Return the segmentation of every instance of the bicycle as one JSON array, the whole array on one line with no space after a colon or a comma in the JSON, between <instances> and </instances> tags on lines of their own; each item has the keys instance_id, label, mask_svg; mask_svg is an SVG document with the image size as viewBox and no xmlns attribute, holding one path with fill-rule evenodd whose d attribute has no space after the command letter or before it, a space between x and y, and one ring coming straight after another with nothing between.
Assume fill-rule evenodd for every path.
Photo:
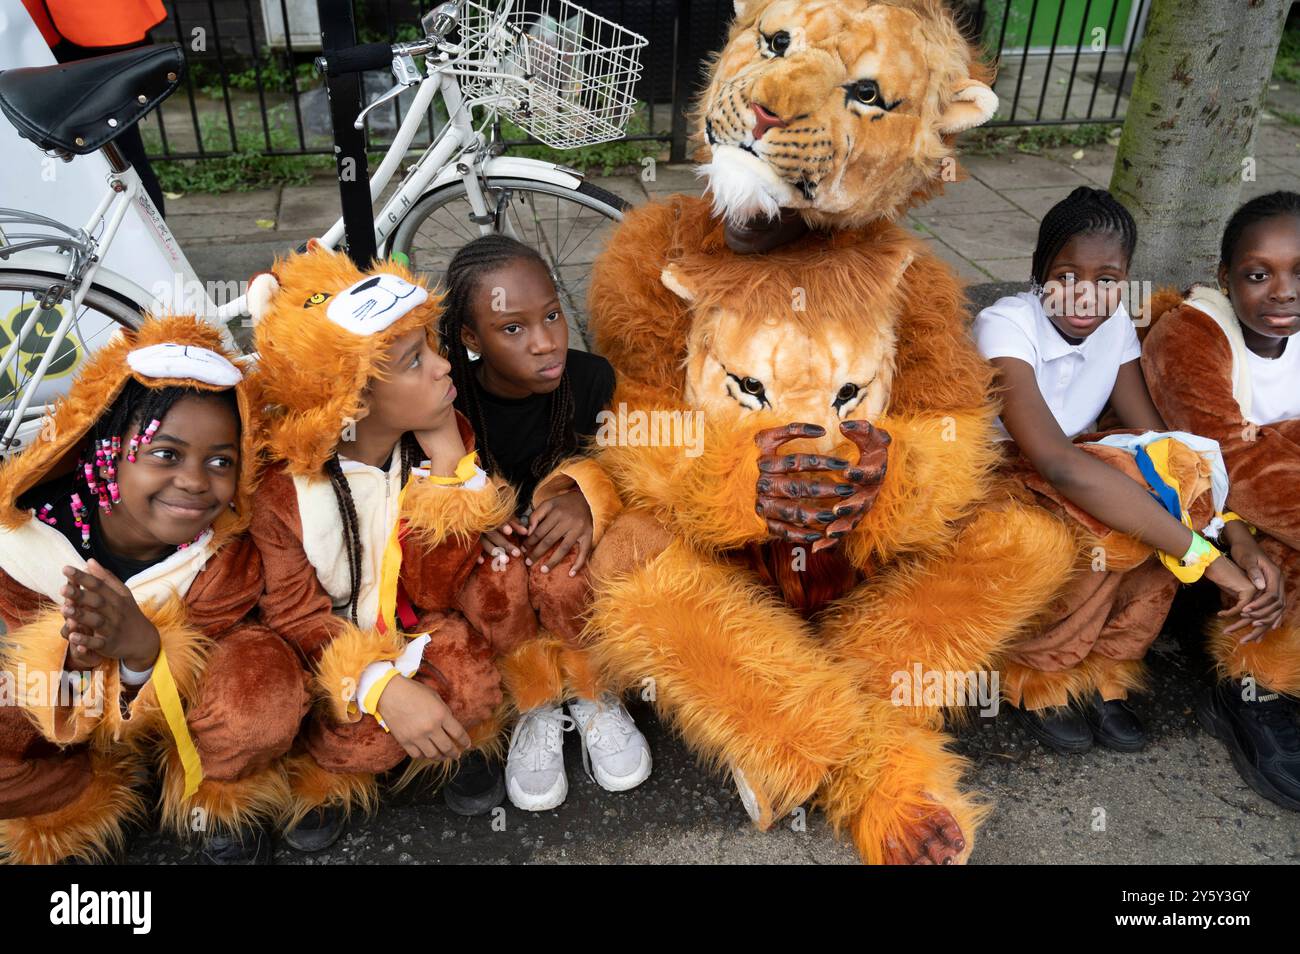
<instances>
[{"instance_id":1,"label":"bicycle","mask_svg":"<svg viewBox=\"0 0 1300 954\"><path fill-rule=\"evenodd\" d=\"M361 111L354 124L362 129L367 115L413 86L414 100L369 184L373 203L391 182L436 96L442 99L449 121L414 163L373 220L379 256L404 256L413 269L429 271L447 264L439 259L476 235L502 231L535 246L548 260L580 340L584 340L585 270L569 256L589 254L592 235L610 221L620 221L628 205L621 197L584 181L580 172L559 164L502 155L496 139L497 117L505 117L543 144L564 149L618 139L631 118L644 38L567 0L530 1L530 9L517 9L518 0L503 0L495 8L470 0L443 3L421 18L424 39L395 44L365 44L327 54L317 64L328 75L390 67L397 84ZM46 153L66 160L101 149L109 163L108 190L80 229L34 213L0 208L0 304L19 296L0 356L0 459L36 440L44 417L83 359L121 328L133 328L159 302L127 277L99 265L133 201L154 218L166 242L176 243L112 140L176 89L183 60L179 46L172 44L119 53L65 66L0 71L0 106L20 132ZM56 69L110 90L81 112L56 109ZM247 317L244 295L219 305L205 289L193 309L229 335L229 322ZM105 106L124 120L108 119L109 130L73 138L68 129L102 117ZM342 217L316 241L325 248L339 249L345 235ZM133 90L157 81L165 75L161 92L134 95Z\"/></svg>"}]
</instances>

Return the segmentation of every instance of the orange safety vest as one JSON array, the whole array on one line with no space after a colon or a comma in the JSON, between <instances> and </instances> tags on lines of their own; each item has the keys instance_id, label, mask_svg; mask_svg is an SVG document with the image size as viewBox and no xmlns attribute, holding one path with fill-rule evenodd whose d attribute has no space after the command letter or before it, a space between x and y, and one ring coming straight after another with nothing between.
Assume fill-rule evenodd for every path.
<instances>
[{"instance_id":1,"label":"orange safety vest","mask_svg":"<svg viewBox=\"0 0 1300 954\"><path fill-rule=\"evenodd\" d=\"M149 29L166 19L167 14L161 0L23 0L24 5L49 45L53 47L63 38L81 47L111 47L137 43L144 39Z\"/></svg>"}]
</instances>

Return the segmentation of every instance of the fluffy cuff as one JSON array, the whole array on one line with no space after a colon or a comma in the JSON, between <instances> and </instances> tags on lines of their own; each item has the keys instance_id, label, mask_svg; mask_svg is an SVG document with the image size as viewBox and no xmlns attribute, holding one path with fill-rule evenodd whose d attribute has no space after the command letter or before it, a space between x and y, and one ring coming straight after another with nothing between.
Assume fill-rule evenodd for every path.
<instances>
[{"instance_id":1,"label":"fluffy cuff","mask_svg":"<svg viewBox=\"0 0 1300 954\"><path fill-rule=\"evenodd\" d=\"M515 494L508 484L495 477L489 484L477 490L440 486L430 481L414 478L405 491L402 518L411 532L419 535L424 546L434 548L451 538L463 546L470 545L479 534L499 527L514 514L516 501Z\"/></svg>"},{"instance_id":2,"label":"fluffy cuff","mask_svg":"<svg viewBox=\"0 0 1300 954\"><path fill-rule=\"evenodd\" d=\"M768 537L765 521L755 513L758 473L758 450L753 438L760 430L785 423L766 413L747 418L744 423L725 426L706 421L702 442L694 447L615 445L602 449L599 459L614 477L628 506L638 506L655 514L677 534L701 549L716 551L736 548Z\"/></svg>"},{"instance_id":3,"label":"fluffy cuff","mask_svg":"<svg viewBox=\"0 0 1300 954\"><path fill-rule=\"evenodd\" d=\"M997 448L990 436L990 417L983 409L946 416L883 418L875 425L890 434L886 473L881 490L866 517L846 540L845 551L854 566L863 567L886 561L903 552L945 546L954 536L956 522L981 502L999 461Z\"/></svg>"},{"instance_id":4,"label":"fluffy cuff","mask_svg":"<svg viewBox=\"0 0 1300 954\"><path fill-rule=\"evenodd\" d=\"M546 500L573 490L576 485L592 511L593 529L592 547L598 544L605 530L622 508L622 502L612 480L593 458L579 457L562 463L539 483L533 495L532 504L534 508Z\"/></svg>"},{"instance_id":5,"label":"fluffy cuff","mask_svg":"<svg viewBox=\"0 0 1300 954\"><path fill-rule=\"evenodd\" d=\"M360 721L362 714L356 699L362 672L374 662L395 660L404 649L405 641L400 633L381 634L375 629L364 630L344 622L340 629L321 654L315 679L315 688L328 707L329 714L339 723L350 723Z\"/></svg>"},{"instance_id":6,"label":"fluffy cuff","mask_svg":"<svg viewBox=\"0 0 1300 954\"><path fill-rule=\"evenodd\" d=\"M50 608L10 635L11 646L5 660L18 681L21 701L46 739L66 746L94 739L100 743L138 740L165 723L152 680L144 684L125 707L118 662L112 659L80 677L77 671L65 678L63 674L69 644L61 634L64 620L58 608ZM186 623L184 604L172 599L160 607L144 607L144 612L159 632L160 641L183 704L187 705L194 697L196 685L203 670L208 640Z\"/></svg>"}]
</instances>

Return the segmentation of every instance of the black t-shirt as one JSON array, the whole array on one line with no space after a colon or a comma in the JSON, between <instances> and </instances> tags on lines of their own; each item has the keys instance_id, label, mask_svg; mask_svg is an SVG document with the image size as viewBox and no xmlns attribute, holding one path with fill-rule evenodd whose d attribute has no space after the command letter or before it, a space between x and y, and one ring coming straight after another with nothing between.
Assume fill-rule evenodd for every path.
<instances>
[{"instance_id":1,"label":"black t-shirt","mask_svg":"<svg viewBox=\"0 0 1300 954\"><path fill-rule=\"evenodd\" d=\"M527 508L539 479L531 472L534 461L546 452L547 437L550 427L550 403L553 395L532 395L519 399L503 398L487 393L473 373L472 378L483 415L486 434L475 434L479 444L487 446L496 462L501 476L517 488L519 501L518 512L522 514ZM612 367L603 357L571 349L567 353L566 369L574 399L574 433L580 451L584 445L584 440L595 435L598 429L597 414L608 407L613 397L615 379Z\"/></svg>"},{"instance_id":2,"label":"black t-shirt","mask_svg":"<svg viewBox=\"0 0 1300 954\"><path fill-rule=\"evenodd\" d=\"M82 548L81 530L75 525L71 507L71 495L76 489L73 476L69 475L44 482L21 496L19 506L34 509L39 514L47 502L53 506L46 516L56 519L55 526L72 544L85 559L95 559L122 582L162 561L166 555L156 560L142 561L119 557L107 548L99 524L98 498L81 490L82 500L91 523L90 548Z\"/></svg>"}]
</instances>

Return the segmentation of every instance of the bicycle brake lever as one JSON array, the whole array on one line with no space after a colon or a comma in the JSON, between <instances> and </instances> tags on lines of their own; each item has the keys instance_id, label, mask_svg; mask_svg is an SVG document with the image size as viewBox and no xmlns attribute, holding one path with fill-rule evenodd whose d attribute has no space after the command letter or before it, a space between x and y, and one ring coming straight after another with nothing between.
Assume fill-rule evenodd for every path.
<instances>
[{"instance_id":1,"label":"bicycle brake lever","mask_svg":"<svg viewBox=\"0 0 1300 954\"><path fill-rule=\"evenodd\" d=\"M416 85L422 80L422 76L414 61L413 57L409 55L401 55L393 57L392 66L394 75L399 84L390 89L361 111L354 122L354 128L358 130L363 129L367 114L398 96L407 88Z\"/></svg>"}]
</instances>

